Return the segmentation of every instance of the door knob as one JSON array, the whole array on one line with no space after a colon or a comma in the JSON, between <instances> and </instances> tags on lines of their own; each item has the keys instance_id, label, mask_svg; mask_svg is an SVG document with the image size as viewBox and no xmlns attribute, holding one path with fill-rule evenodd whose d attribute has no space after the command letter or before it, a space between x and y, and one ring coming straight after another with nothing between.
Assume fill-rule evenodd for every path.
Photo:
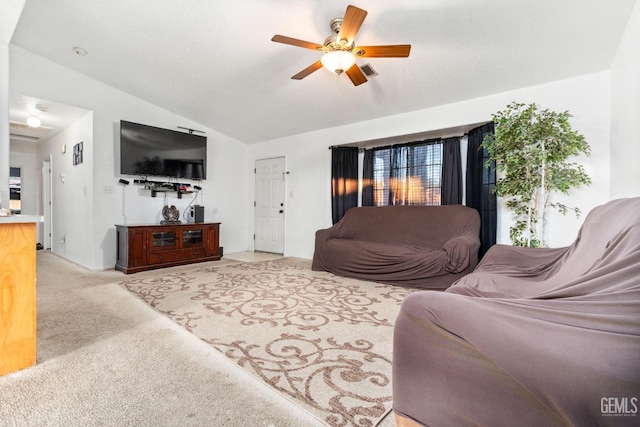
<instances>
[{"instance_id":1,"label":"door knob","mask_svg":"<svg viewBox=\"0 0 640 427\"><path fill-rule=\"evenodd\" d=\"M284 210L279 210L279 213L284 213Z\"/></svg>"}]
</instances>

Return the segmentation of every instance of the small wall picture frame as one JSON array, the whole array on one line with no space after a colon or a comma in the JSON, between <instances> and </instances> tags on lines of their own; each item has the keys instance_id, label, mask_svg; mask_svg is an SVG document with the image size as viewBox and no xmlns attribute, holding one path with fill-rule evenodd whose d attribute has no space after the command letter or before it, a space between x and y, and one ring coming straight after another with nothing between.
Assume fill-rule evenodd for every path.
<instances>
[{"instance_id":1,"label":"small wall picture frame","mask_svg":"<svg viewBox=\"0 0 640 427\"><path fill-rule=\"evenodd\" d=\"M73 150L73 165L77 165L83 162L83 142L74 145Z\"/></svg>"}]
</instances>

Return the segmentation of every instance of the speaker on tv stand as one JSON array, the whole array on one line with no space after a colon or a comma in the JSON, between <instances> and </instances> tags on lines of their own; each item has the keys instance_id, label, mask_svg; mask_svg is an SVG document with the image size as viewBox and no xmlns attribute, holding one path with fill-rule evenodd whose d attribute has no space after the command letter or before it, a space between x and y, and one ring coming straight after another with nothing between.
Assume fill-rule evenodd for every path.
<instances>
[{"instance_id":1,"label":"speaker on tv stand","mask_svg":"<svg viewBox=\"0 0 640 427\"><path fill-rule=\"evenodd\" d=\"M192 222L197 223L203 223L204 221L204 207L200 205L195 205L190 208L190 218Z\"/></svg>"}]
</instances>

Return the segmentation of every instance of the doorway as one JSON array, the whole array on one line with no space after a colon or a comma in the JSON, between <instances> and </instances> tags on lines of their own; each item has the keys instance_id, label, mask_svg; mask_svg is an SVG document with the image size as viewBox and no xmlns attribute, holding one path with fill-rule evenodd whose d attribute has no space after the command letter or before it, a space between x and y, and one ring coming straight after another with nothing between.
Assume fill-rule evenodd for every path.
<instances>
[{"instance_id":1,"label":"doorway","mask_svg":"<svg viewBox=\"0 0 640 427\"><path fill-rule=\"evenodd\" d=\"M284 254L284 230L285 208L284 204L285 196L285 157L256 160L255 171L256 178L255 187L255 223L254 250L258 252L264 252Z\"/></svg>"},{"instance_id":2,"label":"doorway","mask_svg":"<svg viewBox=\"0 0 640 427\"><path fill-rule=\"evenodd\" d=\"M9 204L9 208L12 212L16 214L20 214L22 209L21 192L22 187L21 172L21 167L10 167L9 183L10 197Z\"/></svg>"}]
</instances>

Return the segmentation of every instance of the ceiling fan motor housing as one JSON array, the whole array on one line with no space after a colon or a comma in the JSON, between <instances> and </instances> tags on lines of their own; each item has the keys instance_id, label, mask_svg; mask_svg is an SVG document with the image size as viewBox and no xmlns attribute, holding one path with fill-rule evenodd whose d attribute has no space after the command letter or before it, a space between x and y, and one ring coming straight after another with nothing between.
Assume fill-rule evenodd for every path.
<instances>
[{"instance_id":1,"label":"ceiling fan motor housing","mask_svg":"<svg viewBox=\"0 0 640 427\"><path fill-rule=\"evenodd\" d=\"M339 51L344 51L351 52L353 49L353 44L348 44L346 40L342 39L343 40L338 40L338 35L334 34L327 37L324 42L324 47L323 45L322 50L326 52Z\"/></svg>"},{"instance_id":2,"label":"ceiling fan motor housing","mask_svg":"<svg viewBox=\"0 0 640 427\"><path fill-rule=\"evenodd\" d=\"M330 21L330 26L331 30L335 32L336 34L339 33L340 30L342 25L343 19L344 18L335 18Z\"/></svg>"}]
</instances>

